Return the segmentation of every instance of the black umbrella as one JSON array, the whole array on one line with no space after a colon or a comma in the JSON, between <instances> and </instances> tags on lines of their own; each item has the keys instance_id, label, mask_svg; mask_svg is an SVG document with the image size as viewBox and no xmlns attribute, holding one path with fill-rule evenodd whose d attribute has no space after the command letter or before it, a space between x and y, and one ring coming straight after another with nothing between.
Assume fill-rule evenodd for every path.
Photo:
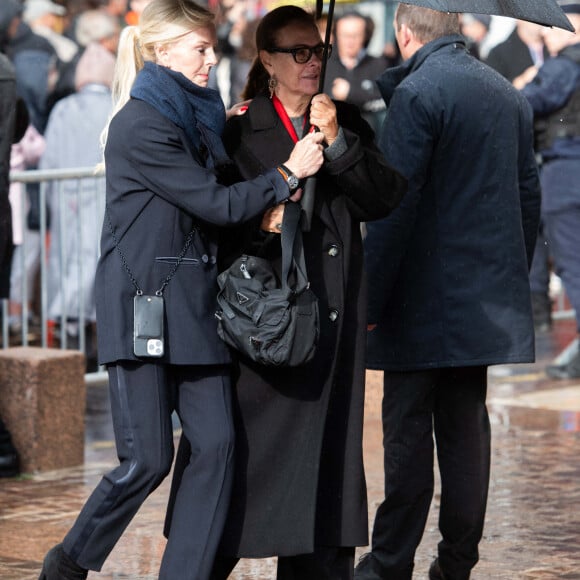
<instances>
[{"instance_id":1,"label":"black umbrella","mask_svg":"<svg viewBox=\"0 0 580 580\"><path fill-rule=\"evenodd\" d=\"M510 17L535 23L546 26L562 28L574 32L574 28L562 9L555 0L407 0L406 3L443 12L485 14Z\"/></svg>"}]
</instances>

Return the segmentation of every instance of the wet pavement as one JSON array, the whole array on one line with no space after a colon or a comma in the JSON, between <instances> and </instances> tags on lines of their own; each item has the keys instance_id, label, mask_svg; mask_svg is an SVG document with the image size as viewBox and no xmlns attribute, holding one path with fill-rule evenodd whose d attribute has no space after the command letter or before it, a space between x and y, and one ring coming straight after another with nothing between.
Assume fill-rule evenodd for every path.
<instances>
[{"instance_id":1,"label":"wet pavement","mask_svg":"<svg viewBox=\"0 0 580 580\"><path fill-rule=\"evenodd\" d=\"M489 406L493 436L492 474L486 526L480 552L481 560L471 577L475 580L496 579L580 579L580 380L554 381L544 375L543 368L576 337L573 320L560 320L555 323L553 330L537 337L537 363L490 368ZM79 467L15 479L0 479L0 579L5 580L37 580L44 553L65 534L88 495L104 472L116 464L109 417L106 387L94 385L88 388L86 449L85 464ZM146 502L112 553L100 574L90 573L89 579L155 579L164 545L161 533L169 482L169 478ZM381 502L383 484L380 410L382 375L369 371L367 379L367 395L364 444L371 526L375 508ZM428 565L435 554L438 540L436 513L439 497L436 493L425 534L417 554L415 578L427 578ZM270 580L275 578L275 559L242 561L231 576L233 580Z\"/></svg>"}]
</instances>

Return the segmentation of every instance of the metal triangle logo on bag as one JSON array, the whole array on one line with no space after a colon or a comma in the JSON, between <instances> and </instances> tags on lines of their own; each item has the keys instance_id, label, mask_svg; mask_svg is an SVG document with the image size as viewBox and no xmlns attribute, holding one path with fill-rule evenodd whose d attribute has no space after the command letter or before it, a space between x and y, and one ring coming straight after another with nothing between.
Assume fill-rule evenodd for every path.
<instances>
[{"instance_id":1,"label":"metal triangle logo on bag","mask_svg":"<svg viewBox=\"0 0 580 580\"><path fill-rule=\"evenodd\" d=\"M238 291L237 293L236 291L236 297L239 305L240 304L241 305L249 301L249 298L245 295L242 293Z\"/></svg>"}]
</instances>

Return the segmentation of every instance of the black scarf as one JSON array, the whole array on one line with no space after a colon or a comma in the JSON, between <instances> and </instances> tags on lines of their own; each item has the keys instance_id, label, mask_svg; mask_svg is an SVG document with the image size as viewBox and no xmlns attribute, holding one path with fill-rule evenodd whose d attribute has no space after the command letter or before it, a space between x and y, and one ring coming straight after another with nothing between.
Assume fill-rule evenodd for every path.
<instances>
[{"instance_id":1,"label":"black scarf","mask_svg":"<svg viewBox=\"0 0 580 580\"><path fill-rule=\"evenodd\" d=\"M131 97L148 103L184 131L195 148L202 153L207 149L208 157L206 162L209 168L227 164L229 160L221 139L226 118L224 105L218 91L194 84L181 73L151 62L146 62L143 68L138 74L130 93Z\"/></svg>"}]
</instances>

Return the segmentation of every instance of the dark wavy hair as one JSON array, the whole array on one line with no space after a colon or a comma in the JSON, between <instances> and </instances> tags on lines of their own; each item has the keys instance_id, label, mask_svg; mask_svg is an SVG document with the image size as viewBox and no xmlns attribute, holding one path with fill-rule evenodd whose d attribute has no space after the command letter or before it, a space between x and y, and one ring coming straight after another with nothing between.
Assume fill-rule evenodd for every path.
<instances>
[{"instance_id":1,"label":"dark wavy hair","mask_svg":"<svg viewBox=\"0 0 580 580\"><path fill-rule=\"evenodd\" d=\"M242 99L250 99L259 94L268 93L269 74L261 62L259 56L259 51L277 46L277 38L280 31L288 26L298 24L306 28L310 27L318 31L314 15L297 6L287 5L276 8L268 13L261 19L256 31L256 47L258 54L254 59L252 66L248 74L248 79L242 94Z\"/></svg>"}]
</instances>

